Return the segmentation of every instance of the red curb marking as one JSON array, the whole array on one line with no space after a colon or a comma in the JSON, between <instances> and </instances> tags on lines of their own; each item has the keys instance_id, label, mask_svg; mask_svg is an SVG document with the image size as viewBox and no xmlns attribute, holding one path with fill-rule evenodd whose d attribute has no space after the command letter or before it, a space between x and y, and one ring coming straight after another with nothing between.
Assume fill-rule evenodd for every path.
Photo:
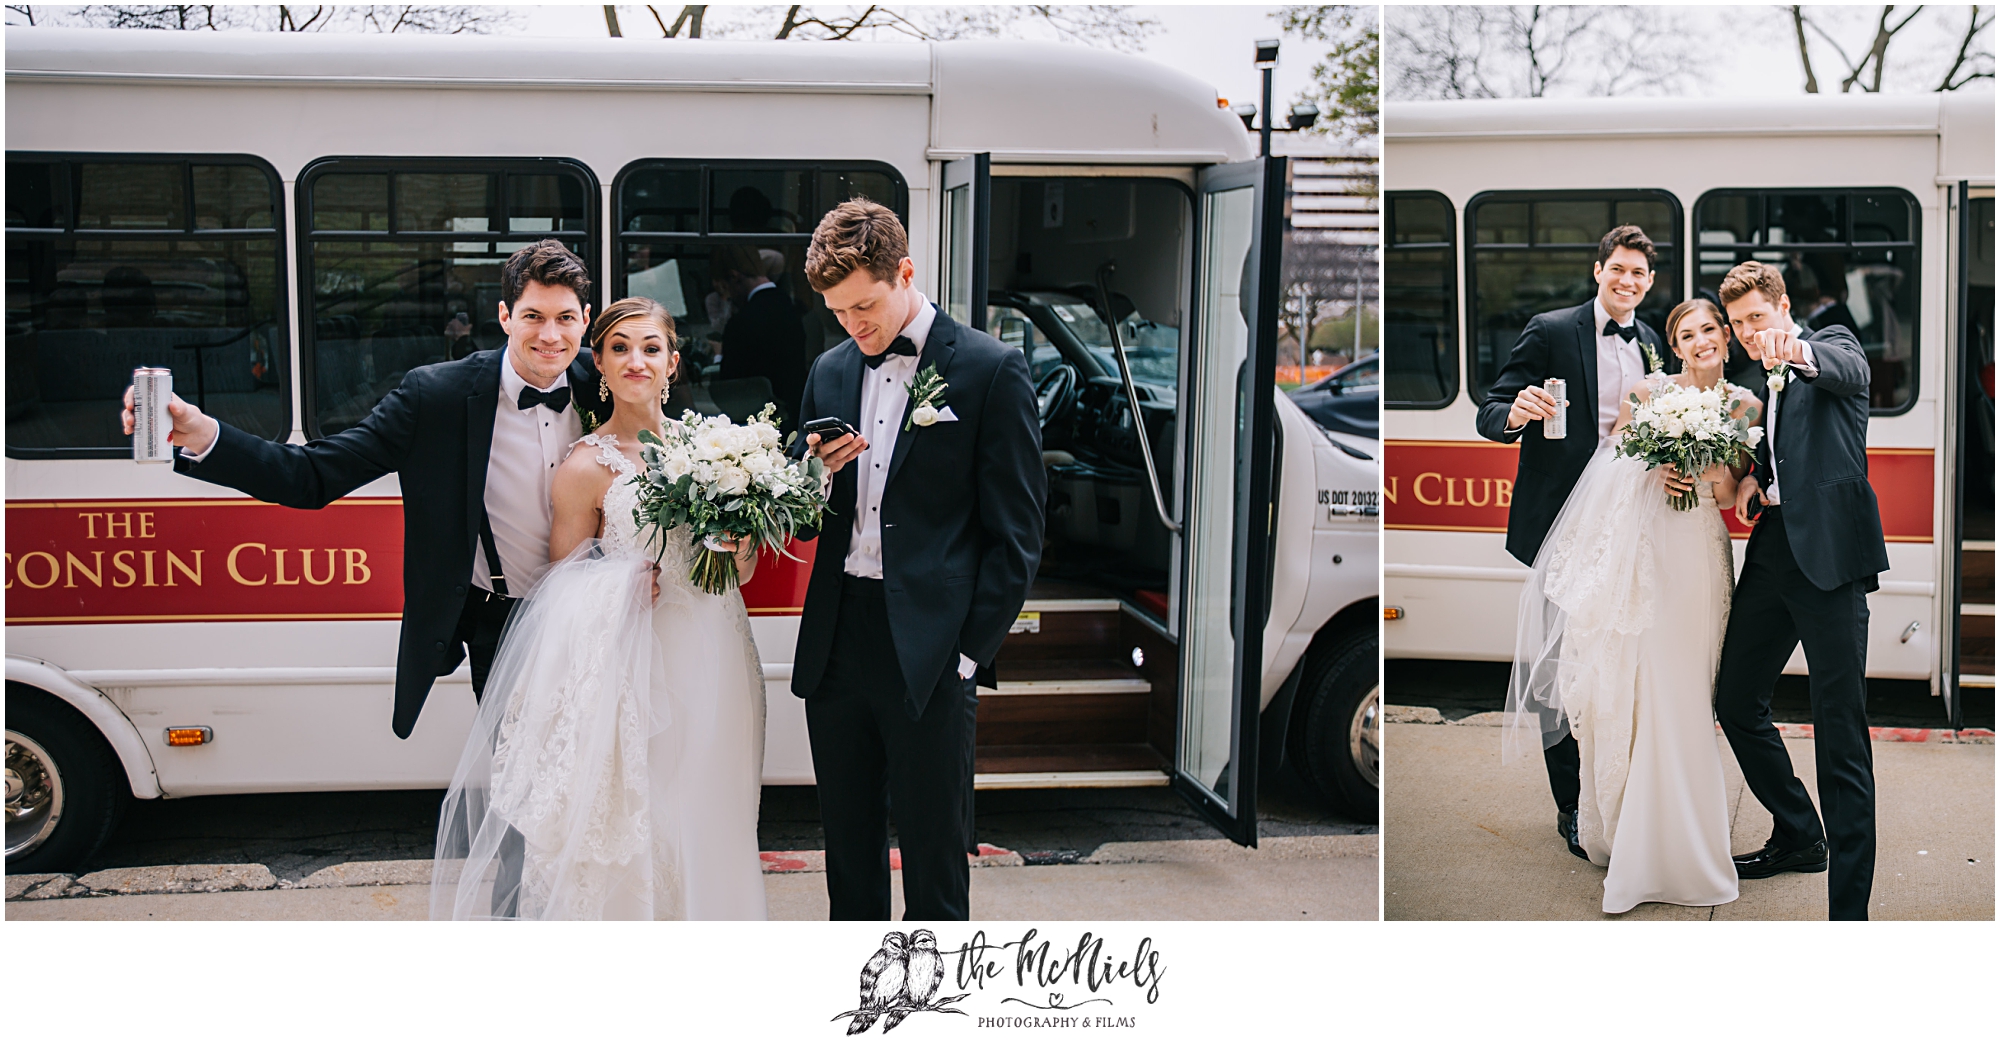
<instances>
[{"instance_id":1,"label":"red curb marking","mask_svg":"<svg viewBox=\"0 0 2000 1041\"><path fill-rule=\"evenodd\" d=\"M1946 728L1870 727L1870 740L1895 743L1957 743L1990 744L1995 741L1995 731L1983 728L1971 728L1954 731ZM1777 723L1773 726L1783 738L1808 739L1815 737L1813 724ZM1723 732L1717 724L1717 733Z\"/></svg>"},{"instance_id":2,"label":"red curb marking","mask_svg":"<svg viewBox=\"0 0 2000 1041\"><path fill-rule=\"evenodd\" d=\"M824 861L824 850L806 851L760 851L760 858L764 872L793 872L810 870L813 857ZM984 843L978 843L978 853L968 855L968 859L1013 855L1013 851ZM900 847L892 847L890 851L890 870L900 870L902 866Z\"/></svg>"},{"instance_id":3,"label":"red curb marking","mask_svg":"<svg viewBox=\"0 0 2000 1041\"><path fill-rule=\"evenodd\" d=\"M760 857L766 871L799 871L808 867L807 861L795 858L792 854L780 852L761 852Z\"/></svg>"}]
</instances>

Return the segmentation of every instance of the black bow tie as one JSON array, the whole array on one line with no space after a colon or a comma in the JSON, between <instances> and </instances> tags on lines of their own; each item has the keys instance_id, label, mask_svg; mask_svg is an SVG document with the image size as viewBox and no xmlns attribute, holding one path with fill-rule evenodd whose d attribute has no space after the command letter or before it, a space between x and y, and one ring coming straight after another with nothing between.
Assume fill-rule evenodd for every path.
<instances>
[{"instance_id":1,"label":"black bow tie","mask_svg":"<svg viewBox=\"0 0 2000 1041\"><path fill-rule=\"evenodd\" d=\"M884 352L874 355L868 355L864 353L864 362L871 370L878 368L890 355L899 355L913 357L917 357L919 353L915 344L905 336L898 336Z\"/></svg>"},{"instance_id":2,"label":"black bow tie","mask_svg":"<svg viewBox=\"0 0 2000 1041\"><path fill-rule=\"evenodd\" d=\"M1616 335L1629 342L1636 340L1638 336L1638 330L1636 324L1622 326L1617 324L1614 319L1607 319L1600 335L1609 336Z\"/></svg>"},{"instance_id":3,"label":"black bow tie","mask_svg":"<svg viewBox=\"0 0 2000 1041\"><path fill-rule=\"evenodd\" d=\"M544 392L531 386L523 387L517 402L520 410L527 410L542 404L560 415L569 406L571 395L571 388L566 385Z\"/></svg>"}]
</instances>

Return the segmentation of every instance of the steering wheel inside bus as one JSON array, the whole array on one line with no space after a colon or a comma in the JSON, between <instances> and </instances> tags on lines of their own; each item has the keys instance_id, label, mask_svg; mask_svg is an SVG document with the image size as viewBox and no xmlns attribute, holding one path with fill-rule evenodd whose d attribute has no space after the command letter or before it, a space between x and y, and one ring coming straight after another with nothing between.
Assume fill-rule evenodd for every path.
<instances>
[{"instance_id":1,"label":"steering wheel inside bus","mask_svg":"<svg viewBox=\"0 0 2000 1041\"><path fill-rule=\"evenodd\" d=\"M1078 394L1079 381L1076 370L1066 362L1057 365L1042 376L1035 387L1039 421L1045 437L1051 429L1061 421L1067 420L1073 411Z\"/></svg>"}]
</instances>

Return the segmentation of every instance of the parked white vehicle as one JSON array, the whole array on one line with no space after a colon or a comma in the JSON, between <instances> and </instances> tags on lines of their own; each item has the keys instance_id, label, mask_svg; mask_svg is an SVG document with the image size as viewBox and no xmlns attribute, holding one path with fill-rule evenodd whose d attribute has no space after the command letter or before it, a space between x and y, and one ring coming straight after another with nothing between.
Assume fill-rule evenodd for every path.
<instances>
[{"instance_id":1,"label":"parked white vehicle","mask_svg":"<svg viewBox=\"0 0 2000 1041\"><path fill-rule=\"evenodd\" d=\"M475 709L465 670L441 678L409 740L388 727L403 563L398 481L389 476L322 511L289 511L131 460L115 406L134 366L171 366L177 391L246 431L297 442L352 425L411 367L497 346L497 265L525 240L563 238L595 269L598 305L631 293L667 303L691 352L704 354L727 305L708 291L713 250L750 245L804 318L812 354L843 337L801 275L804 245L821 212L858 194L899 210L934 300L1029 351L1040 386L1051 480L1049 542L1040 579L980 701L977 782L982 787L1173 785L1233 839L1255 843L1255 777L1288 750L1325 793L1373 820L1378 448L1323 434L1273 389L1283 160L1253 160L1250 140L1206 85L1151 61L1097 51L1009 42L895 45L158 33L10 28L7 37L7 858L14 871L76 864L108 836L126 799L251 792L444 787ZM806 569L768 558L745 593L769 684L766 783L812 783L803 709L786 689ZM766 389L709 375L695 393L701 408L736 413Z\"/></svg>"},{"instance_id":2,"label":"parked white vehicle","mask_svg":"<svg viewBox=\"0 0 2000 1041\"><path fill-rule=\"evenodd\" d=\"M1962 726L1961 687L1993 687L1993 265L1994 107L1991 93L1777 99L1625 99L1421 102L1386 106L1384 151L1398 190L1386 193L1384 390L1386 435L1384 608L1387 657L1510 661L1520 581L1529 573L1503 549L1518 448L1480 439L1473 426L1477 407L1530 315L1589 300L1595 244L1614 224L1639 223L1659 245L1656 284L1637 314L1658 329L1675 303L1714 289L1731 266L1751 258L1783 267L1794 314L1811 326L1842 324L1856 331L1873 370L1867 452L1892 564L1869 599L1868 676L1928 681L1940 700L1939 725ZM1747 531L1729 517L1739 565ZM1739 384L1762 377L1731 365ZM1801 651L1786 671L1805 672Z\"/></svg>"}]
</instances>

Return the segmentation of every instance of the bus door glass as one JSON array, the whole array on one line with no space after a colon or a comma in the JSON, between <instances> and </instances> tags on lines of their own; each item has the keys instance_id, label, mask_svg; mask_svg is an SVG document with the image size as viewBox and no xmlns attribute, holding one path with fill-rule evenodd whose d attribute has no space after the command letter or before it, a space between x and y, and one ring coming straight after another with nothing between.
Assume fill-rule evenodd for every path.
<instances>
[{"instance_id":1,"label":"bus door glass","mask_svg":"<svg viewBox=\"0 0 2000 1041\"><path fill-rule=\"evenodd\" d=\"M1187 474L1183 529L1182 678L1172 785L1221 830L1239 843L1255 845L1255 796L1262 629L1268 608L1274 409L1274 390L1284 159L1275 157L1206 169L1199 178L1200 219L1194 340L1185 423Z\"/></svg>"},{"instance_id":2,"label":"bus door glass","mask_svg":"<svg viewBox=\"0 0 2000 1041\"><path fill-rule=\"evenodd\" d=\"M946 313L961 323L987 332L985 308L974 304L986 298L990 226L990 154L984 153L944 164L943 258L942 305Z\"/></svg>"},{"instance_id":3,"label":"bus door glass","mask_svg":"<svg viewBox=\"0 0 2000 1041\"><path fill-rule=\"evenodd\" d=\"M1956 592L1946 607L1953 632L1941 688L1950 701L1947 707L1952 728L1964 726L1963 687L1992 687L1994 674L1993 626L1994 496L1994 188L1958 185L1956 316L1958 347L1954 459L1949 469L1956 474L1955 547L1959 565L1948 570Z\"/></svg>"}]
</instances>

